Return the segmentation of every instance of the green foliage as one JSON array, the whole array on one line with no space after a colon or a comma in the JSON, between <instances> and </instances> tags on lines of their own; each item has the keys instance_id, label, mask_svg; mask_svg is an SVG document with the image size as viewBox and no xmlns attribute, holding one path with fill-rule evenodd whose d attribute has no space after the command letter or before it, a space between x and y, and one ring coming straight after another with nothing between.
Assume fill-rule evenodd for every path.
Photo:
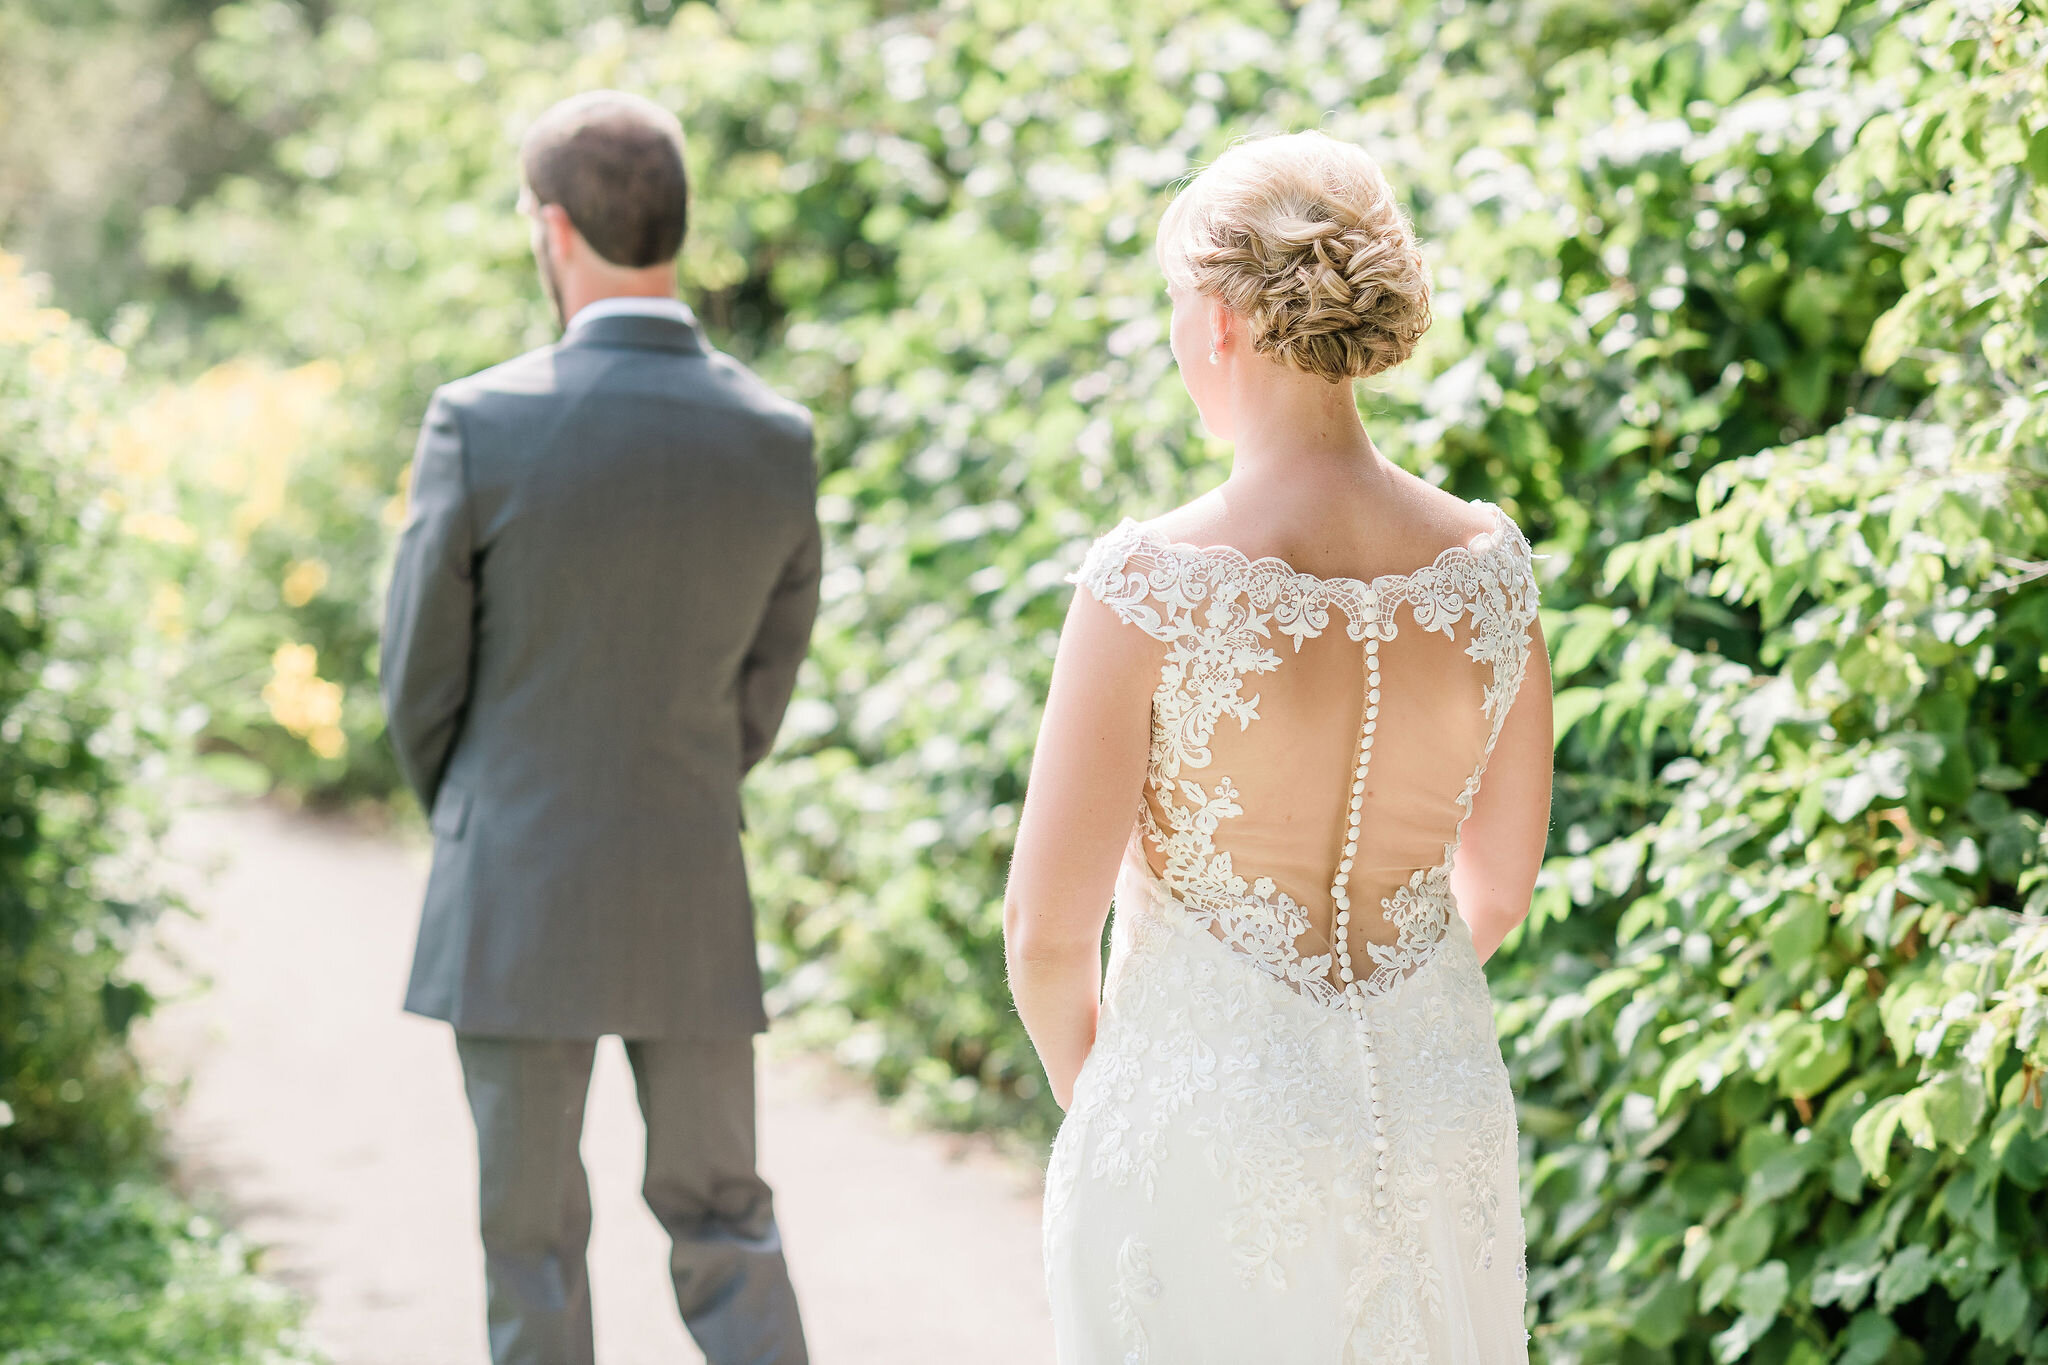
<instances>
[{"instance_id":1,"label":"green foliage","mask_svg":"<svg viewBox=\"0 0 2048 1365\"><path fill-rule=\"evenodd\" d=\"M130 1024L152 1005L146 989L123 974L125 960L160 907L149 893L147 799L176 723L165 695L173 661L155 624L168 585L153 580L146 540L138 540L115 466L132 451L117 385L126 357L41 299L43 280L22 275L18 259L0 253L0 1365L149 1361L188 1365L305 1361L289 1337L295 1309L249 1273L249 1253L205 1223L167 1189L156 1167L149 1099L125 1041Z\"/></svg>"},{"instance_id":2,"label":"green foliage","mask_svg":"<svg viewBox=\"0 0 2048 1365\"><path fill-rule=\"evenodd\" d=\"M88 1178L75 1172L37 1168L4 1177L0 1206L0 1365L87 1365L115 1361L173 1365L312 1365L316 1358L297 1336L297 1307L285 1293L254 1276L251 1250L153 1180Z\"/></svg>"},{"instance_id":3,"label":"green foliage","mask_svg":"<svg viewBox=\"0 0 2048 1365\"><path fill-rule=\"evenodd\" d=\"M41 301L14 258L0 255L0 1156L65 1149L123 1156L135 1149L141 1130L122 1033L149 1002L142 988L121 976L121 959L152 910L119 860L139 836L127 787L138 765L157 749L161 707L152 702L146 644L131 637L141 585L107 572L118 522L102 499L103 481L94 471L123 356Z\"/></svg>"},{"instance_id":4,"label":"green foliage","mask_svg":"<svg viewBox=\"0 0 2048 1365\"><path fill-rule=\"evenodd\" d=\"M2048 685L2048 478L2039 297L2048 184L2027 167L2028 132L2048 128L2042 23L2015 11L1928 7L1910 16L1911 50L1872 38L1866 119L1836 134L1840 157L1815 184L1819 201L1877 243L1899 222L1903 293L1859 336L1866 371L1924 396L1900 418L1846 415L1822 433L1715 466L1698 484L1698 516L1610 550L1597 589L1638 604L1563 606L1553 619L1566 769L1584 771L1619 748L1653 764L1634 801L1618 785L1571 819L1539 894L1530 943L1555 955L1514 964L1503 1021L1540 1150L1531 1172L1532 1287L1567 1309L1547 1324L1558 1354L1597 1359L1705 1348L1715 1360L1995 1360L2048 1358L2047 1122L2041 1078L2048 1065ZM1683 612L1728 610L1731 628L1688 635Z\"/></svg>"},{"instance_id":5,"label":"green foliage","mask_svg":"<svg viewBox=\"0 0 2048 1365\"><path fill-rule=\"evenodd\" d=\"M152 206L194 204L230 169L257 163L264 153L265 131L234 118L194 77L190 56L209 31L206 17L218 0L12 0L0 9L0 240L31 264L64 280L64 306L100 331L115 325L117 317L153 316L150 351L160 361L183 353L203 324L233 302L199 289L177 273L153 270L140 251L140 222Z\"/></svg>"},{"instance_id":6,"label":"green foliage","mask_svg":"<svg viewBox=\"0 0 2048 1365\"><path fill-rule=\"evenodd\" d=\"M374 669L378 607L369 588L402 512L402 500L364 478L347 456L355 415L339 365L322 361L289 368L257 359L236 359L213 367L188 382L167 384L130 405L115 436L116 469L131 557L160 585L151 612L206 749L242 756L292 789L339 798L388 792L396 780L374 687L361 681Z\"/></svg>"},{"instance_id":7,"label":"green foliage","mask_svg":"<svg viewBox=\"0 0 2048 1365\"><path fill-rule=\"evenodd\" d=\"M1557 834L1530 922L1493 969L1504 1043L1522 1096L1536 1345L1545 1360L1852 1362L2048 1359L2048 1129L2041 1106L2048 1059L2048 696L2041 289L2048 158L2041 15L2015 3L1611 4L1165 0L1045 13L987 0L911 9L838 0L681 6L666 23L594 2L435 6L337 0L316 26L281 4L226 5L200 58L215 94L251 123L286 129L275 164L151 225L153 258L242 300L214 344L338 366L338 405L244 562L269 586L316 555L334 569L306 605L272 599L208 701L252 753L290 729L248 700L278 644L308 643L342 695L346 751L293 780L376 790L374 515L396 491L411 429L431 385L549 338L512 202L511 138L546 103L591 84L641 89L684 110L698 195L686 282L717 337L819 412L830 544L821 629L777 760L749 795L775 1001L939 1118L1047 1130L1054 1116L1002 982L999 895L1069 568L1116 515L1164 509L1221 473L1173 374L1148 236L1174 181L1243 132L1318 124L1369 144L1412 200L1436 265L1439 321L1418 357L1368 400L1376 439L1452 491L1502 500L1536 537L1559 695Z\"/></svg>"}]
</instances>

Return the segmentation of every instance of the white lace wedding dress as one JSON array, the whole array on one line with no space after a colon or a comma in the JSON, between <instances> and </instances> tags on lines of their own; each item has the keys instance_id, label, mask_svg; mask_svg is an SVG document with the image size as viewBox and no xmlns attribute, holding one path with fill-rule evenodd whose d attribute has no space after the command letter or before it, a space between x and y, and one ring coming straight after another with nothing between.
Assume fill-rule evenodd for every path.
<instances>
[{"instance_id":1,"label":"white lace wedding dress","mask_svg":"<svg viewBox=\"0 0 2048 1365\"><path fill-rule=\"evenodd\" d=\"M1418 570L1361 580L1320 578L1228 548L1173 542L1129 519L1095 543L1072 580L1162 645L1146 789L1120 873L1099 1031L1050 1156L1043 1248L1061 1365L1390 1365L1525 1362L1525 1274L1513 1104L1484 978L1447 881L1460 829L1524 673L1537 597L1527 539L1499 507L1477 500L1495 526Z\"/></svg>"}]
</instances>

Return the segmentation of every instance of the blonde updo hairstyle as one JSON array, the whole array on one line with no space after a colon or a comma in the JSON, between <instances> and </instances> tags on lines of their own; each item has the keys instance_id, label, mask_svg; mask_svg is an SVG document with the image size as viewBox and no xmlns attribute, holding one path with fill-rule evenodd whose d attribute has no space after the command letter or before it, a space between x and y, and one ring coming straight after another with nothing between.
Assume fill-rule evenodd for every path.
<instances>
[{"instance_id":1,"label":"blonde updo hairstyle","mask_svg":"<svg viewBox=\"0 0 2048 1365\"><path fill-rule=\"evenodd\" d=\"M1315 130L1246 140L1229 148L1174 199L1160 224L1159 259L1168 279L1219 301L1245 321L1253 348L1333 383L1379 373L1407 359L1431 322L1429 276L1409 219L1376 162L1363 149Z\"/></svg>"}]
</instances>

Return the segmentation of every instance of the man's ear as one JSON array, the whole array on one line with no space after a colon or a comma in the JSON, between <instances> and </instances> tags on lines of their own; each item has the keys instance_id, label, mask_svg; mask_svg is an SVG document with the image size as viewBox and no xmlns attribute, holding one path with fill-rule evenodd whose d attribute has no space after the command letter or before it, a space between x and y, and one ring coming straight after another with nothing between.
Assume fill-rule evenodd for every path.
<instances>
[{"instance_id":1,"label":"man's ear","mask_svg":"<svg viewBox=\"0 0 2048 1365\"><path fill-rule=\"evenodd\" d=\"M559 204L549 203L538 206L538 214L551 251L558 263L570 258L580 235L563 207Z\"/></svg>"}]
</instances>

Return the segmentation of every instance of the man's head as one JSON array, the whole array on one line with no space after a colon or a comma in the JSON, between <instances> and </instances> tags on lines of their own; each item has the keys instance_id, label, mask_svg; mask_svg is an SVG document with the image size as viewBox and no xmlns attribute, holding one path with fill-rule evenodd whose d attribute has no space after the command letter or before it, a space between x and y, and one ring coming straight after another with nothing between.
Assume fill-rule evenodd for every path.
<instances>
[{"instance_id":1,"label":"man's head","mask_svg":"<svg viewBox=\"0 0 2048 1365\"><path fill-rule=\"evenodd\" d=\"M673 261L683 242L687 219L687 186L681 125L671 113L641 97L604 89L580 94L552 106L528 131L521 146L522 208L534 222L533 246L543 282L562 322L591 299L623 294L672 294Z\"/></svg>"}]
</instances>

